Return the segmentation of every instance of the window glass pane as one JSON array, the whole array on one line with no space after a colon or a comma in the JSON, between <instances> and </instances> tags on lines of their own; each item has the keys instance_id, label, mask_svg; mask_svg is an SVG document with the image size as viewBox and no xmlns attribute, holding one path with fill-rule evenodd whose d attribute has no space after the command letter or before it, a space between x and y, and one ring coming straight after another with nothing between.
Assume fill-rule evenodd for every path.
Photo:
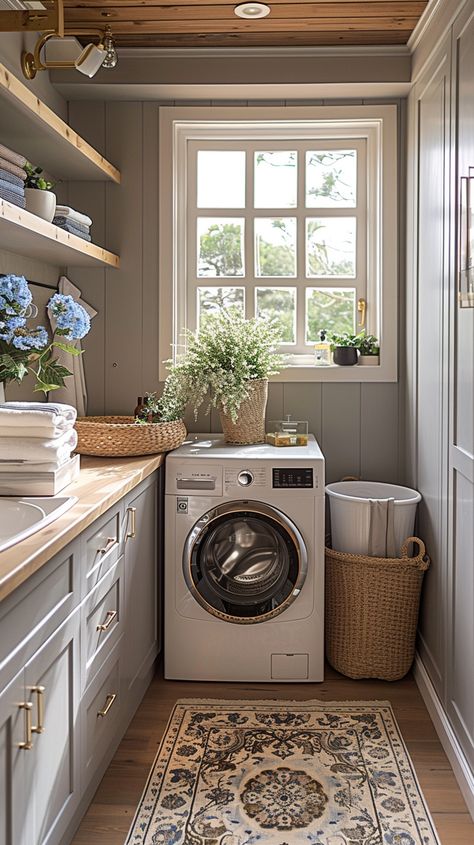
<instances>
[{"instance_id":1,"label":"window glass pane","mask_svg":"<svg viewBox=\"0 0 474 845\"><path fill-rule=\"evenodd\" d=\"M254 203L256 208L291 208L296 206L297 200L297 155L295 151L275 151L271 152L259 151L255 153L255 192Z\"/></svg>"},{"instance_id":2,"label":"window glass pane","mask_svg":"<svg viewBox=\"0 0 474 845\"><path fill-rule=\"evenodd\" d=\"M356 238L356 217L327 217L325 218L308 218L306 222L306 276L311 277L355 277L356 256L355 252Z\"/></svg>"},{"instance_id":3,"label":"window glass pane","mask_svg":"<svg viewBox=\"0 0 474 845\"><path fill-rule=\"evenodd\" d=\"M280 328L280 343L293 344L296 342L296 288L278 287L257 287L255 291L255 310L257 316L268 320L273 319Z\"/></svg>"},{"instance_id":4,"label":"window glass pane","mask_svg":"<svg viewBox=\"0 0 474 845\"><path fill-rule=\"evenodd\" d=\"M274 277L285 276L294 277L296 273L296 218L255 218L254 224L255 238L255 276L260 277Z\"/></svg>"},{"instance_id":5,"label":"window glass pane","mask_svg":"<svg viewBox=\"0 0 474 845\"><path fill-rule=\"evenodd\" d=\"M197 206L203 208L243 208L245 204L245 151L226 151L202 150L197 153Z\"/></svg>"},{"instance_id":6,"label":"window glass pane","mask_svg":"<svg viewBox=\"0 0 474 845\"><path fill-rule=\"evenodd\" d=\"M316 343L319 339L319 331L323 329L339 333L346 332L351 334L355 332L355 314L356 292L355 288L328 288L306 288L306 294L305 343Z\"/></svg>"},{"instance_id":7,"label":"window glass pane","mask_svg":"<svg viewBox=\"0 0 474 845\"><path fill-rule=\"evenodd\" d=\"M197 240L198 254L197 264L199 277L216 277L220 276L229 277L244 275L244 220L240 218L198 218L197 224L198 234Z\"/></svg>"},{"instance_id":8,"label":"window glass pane","mask_svg":"<svg viewBox=\"0 0 474 845\"><path fill-rule=\"evenodd\" d=\"M224 308L236 307L244 313L245 297L245 289L242 287L197 287L197 325L200 330L205 324L206 319L210 314L214 314Z\"/></svg>"},{"instance_id":9,"label":"window glass pane","mask_svg":"<svg viewBox=\"0 0 474 845\"><path fill-rule=\"evenodd\" d=\"M331 151L306 151L306 207L356 207L357 155L356 150L333 150Z\"/></svg>"}]
</instances>

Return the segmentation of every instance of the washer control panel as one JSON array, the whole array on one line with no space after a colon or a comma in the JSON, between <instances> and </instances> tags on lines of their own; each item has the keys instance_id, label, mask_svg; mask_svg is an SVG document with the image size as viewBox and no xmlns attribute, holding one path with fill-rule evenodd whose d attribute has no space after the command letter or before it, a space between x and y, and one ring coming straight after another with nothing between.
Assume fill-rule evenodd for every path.
<instances>
[{"instance_id":1,"label":"washer control panel","mask_svg":"<svg viewBox=\"0 0 474 845\"><path fill-rule=\"evenodd\" d=\"M314 484L313 477L313 469L304 467L288 468L283 468L273 468L272 473L272 484L273 488L313 488Z\"/></svg>"}]
</instances>

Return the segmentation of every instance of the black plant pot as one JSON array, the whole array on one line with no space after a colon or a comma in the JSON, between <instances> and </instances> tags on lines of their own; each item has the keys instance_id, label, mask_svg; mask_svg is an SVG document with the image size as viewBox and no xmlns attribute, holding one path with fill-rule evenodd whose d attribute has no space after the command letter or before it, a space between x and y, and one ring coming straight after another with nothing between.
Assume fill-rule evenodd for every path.
<instances>
[{"instance_id":1,"label":"black plant pot","mask_svg":"<svg viewBox=\"0 0 474 845\"><path fill-rule=\"evenodd\" d=\"M335 364L342 366L351 366L356 364L358 359L357 349L353 347L335 347L333 355L333 360Z\"/></svg>"}]
</instances>

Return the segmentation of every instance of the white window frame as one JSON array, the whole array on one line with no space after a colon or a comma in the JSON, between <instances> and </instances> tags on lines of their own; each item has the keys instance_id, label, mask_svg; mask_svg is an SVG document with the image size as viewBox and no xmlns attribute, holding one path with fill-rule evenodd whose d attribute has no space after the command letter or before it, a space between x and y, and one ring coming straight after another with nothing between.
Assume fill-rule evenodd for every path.
<instances>
[{"instance_id":1,"label":"white window frame","mask_svg":"<svg viewBox=\"0 0 474 845\"><path fill-rule=\"evenodd\" d=\"M159 185L160 195L159 250L159 346L161 359L175 358L176 352L183 348L182 329L186 328L188 251L187 224L188 144L204 139L208 141L251 139L271 143L271 138L289 144L300 138L365 139L367 146L368 191L367 196L368 233L367 254L367 331L377 335L381 340L380 365L370 367L315 367L311 355L284 369L273 381L384 382L397 381L398 197L397 156L397 106L371 105L266 108L246 107L160 107ZM201 286L215 286L216 279L200 278ZM307 279L304 286L323 287L317 279ZM278 282L290 287L295 280L279 278ZM160 362L160 378L166 378L166 366ZM318 216L316 208L307 210L308 216ZM334 280L334 286L343 286L343 279ZM239 287L239 276L231 279Z\"/></svg>"}]
</instances>

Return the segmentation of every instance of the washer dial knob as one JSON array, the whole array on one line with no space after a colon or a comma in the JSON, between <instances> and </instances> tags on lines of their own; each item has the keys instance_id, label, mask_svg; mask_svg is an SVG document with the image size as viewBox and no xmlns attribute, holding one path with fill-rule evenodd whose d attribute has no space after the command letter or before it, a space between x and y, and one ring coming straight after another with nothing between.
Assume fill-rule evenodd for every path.
<instances>
[{"instance_id":1,"label":"washer dial knob","mask_svg":"<svg viewBox=\"0 0 474 845\"><path fill-rule=\"evenodd\" d=\"M244 470L239 473L237 480L240 485L245 487L250 485L253 483L254 477L252 473L248 470Z\"/></svg>"}]
</instances>

